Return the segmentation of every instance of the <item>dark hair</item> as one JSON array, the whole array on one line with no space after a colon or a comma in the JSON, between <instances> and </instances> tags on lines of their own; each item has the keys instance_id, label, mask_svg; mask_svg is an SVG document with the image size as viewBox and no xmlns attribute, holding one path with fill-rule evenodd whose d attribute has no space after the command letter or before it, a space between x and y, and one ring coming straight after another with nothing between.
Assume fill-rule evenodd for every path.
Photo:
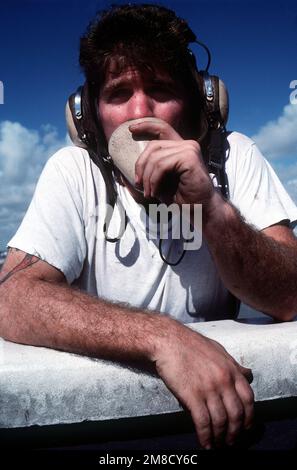
<instances>
[{"instance_id":1,"label":"dark hair","mask_svg":"<svg viewBox=\"0 0 297 470\"><path fill-rule=\"evenodd\" d=\"M93 22L91 22L85 34L80 40L80 63L85 75L92 94L97 96L105 78L106 73L112 60L116 65L116 73L119 73L129 65L133 65L140 69L149 69L153 71L155 67L162 66L172 77L183 85L191 99L191 103L195 103L191 119L195 124L195 134L200 135L199 129L200 113L202 109L201 94L197 83L195 59L188 47L189 43L195 41L196 37L186 21L176 16L175 12L162 6L147 4L126 4L128 5L114 6L98 14Z\"/></svg>"},{"instance_id":2,"label":"dark hair","mask_svg":"<svg viewBox=\"0 0 297 470\"><path fill-rule=\"evenodd\" d=\"M187 45L195 40L195 35L184 20L177 17L173 11L161 6L144 4L140 5L129 4L120 6L114 6L110 9L101 12L89 26L85 35L81 38L80 51L80 64L89 82L100 82L104 76L111 59L115 57L124 58L127 64L142 65L158 61L172 72L183 73L190 54Z\"/></svg>"}]
</instances>

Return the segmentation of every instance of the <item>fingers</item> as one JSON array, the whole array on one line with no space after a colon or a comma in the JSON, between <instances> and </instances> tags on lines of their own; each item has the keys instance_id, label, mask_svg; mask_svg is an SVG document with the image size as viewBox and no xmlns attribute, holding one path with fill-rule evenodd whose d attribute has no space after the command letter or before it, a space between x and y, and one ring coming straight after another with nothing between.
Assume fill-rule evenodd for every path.
<instances>
[{"instance_id":1,"label":"fingers","mask_svg":"<svg viewBox=\"0 0 297 470\"><path fill-rule=\"evenodd\" d=\"M246 380L238 378L235 383L231 383L232 379L230 377L230 383L228 387L224 387L222 396L217 391L209 392L205 395L205 402L203 396L199 396L199 393L192 398L190 406L187 406L191 413L192 417L200 444L203 448L222 447L222 445L233 445L238 435L243 428L248 429L251 427L253 419L254 399L253 393Z\"/></svg>"},{"instance_id":2,"label":"fingers","mask_svg":"<svg viewBox=\"0 0 297 470\"><path fill-rule=\"evenodd\" d=\"M242 402L234 391L225 394L223 398L215 394L211 394L207 396L207 402L199 401L190 410L195 427L197 436L201 446L206 449L216 447L220 447L225 444L229 445L233 445L235 440L243 426L244 416L244 408Z\"/></svg>"},{"instance_id":3,"label":"fingers","mask_svg":"<svg viewBox=\"0 0 297 470\"><path fill-rule=\"evenodd\" d=\"M205 402L200 401L194 405L194 409L190 409L195 425L197 435L201 445L205 448L209 448L213 446L220 447L225 444L228 445L233 445L241 430L251 428L253 422L254 412L254 394L246 379L239 373L235 380L230 376L227 382L224 382L221 394L219 390L209 391L205 394Z\"/></svg>"},{"instance_id":4,"label":"fingers","mask_svg":"<svg viewBox=\"0 0 297 470\"><path fill-rule=\"evenodd\" d=\"M172 153L172 150L164 149L159 152L159 156L155 158L148 162L144 169L142 178L144 193L145 197L154 197L158 195L161 182L163 183L165 175L173 171L178 162L179 158L179 152ZM162 187L162 193L170 188ZM173 193L175 192L176 188L171 188Z\"/></svg>"},{"instance_id":5,"label":"fingers","mask_svg":"<svg viewBox=\"0 0 297 470\"><path fill-rule=\"evenodd\" d=\"M252 427L254 415L254 395L253 391L247 382L245 378L240 378L236 380L235 385L236 390L241 399L244 409L244 418L243 425L245 429L249 429Z\"/></svg>"},{"instance_id":6,"label":"fingers","mask_svg":"<svg viewBox=\"0 0 297 470\"><path fill-rule=\"evenodd\" d=\"M135 182L138 184L142 184L145 197L153 197L157 186L166 172L171 171L176 163L176 159L171 159L169 157L178 154L178 148L177 143L173 141L151 141L139 157L135 166ZM159 175L154 174L154 179L152 182L151 177L154 170L158 171ZM152 193L151 182L154 188ZM155 179L157 184L154 184Z\"/></svg>"},{"instance_id":7,"label":"fingers","mask_svg":"<svg viewBox=\"0 0 297 470\"><path fill-rule=\"evenodd\" d=\"M208 449L212 448L212 428L211 419L208 408L203 400L198 400L193 406L189 406L192 418L195 428L198 439L200 444L203 448Z\"/></svg>"},{"instance_id":8,"label":"fingers","mask_svg":"<svg viewBox=\"0 0 297 470\"><path fill-rule=\"evenodd\" d=\"M214 443L219 447L224 443L226 432L228 425L228 416L226 411L225 406L220 396L213 393L208 395L207 400L207 406L209 413L211 417L212 431L212 435Z\"/></svg>"},{"instance_id":9,"label":"fingers","mask_svg":"<svg viewBox=\"0 0 297 470\"><path fill-rule=\"evenodd\" d=\"M254 395L252 390L244 376L241 374L237 374L234 382L227 387L224 387L222 398L227 414L228 428L227 426L225 441L227 445L233 445L238 434L243 428L247 429L251 428L254 414Z\"/></svg>"},{"instance_id":10,"label":"fingers","mask_svg":"<svg viewBox=\"0 0 297 470\"><path fill-rule=\"evenodd\" d=\"M226 433L225 441L227 445L233 445L237 436L242 428L245 416L245 410L243 404L241 400L237 394L234 389L230 389L223 394L222 398L226 411L228 419L228 425Z\"/></svg>"},{"instance_id":11,"label":"fingers","mask_svg":"<svg viewBox=\"0 0 297 470\"><path fill-rule=\"evenodd\" d=\"M181 136L171 127L168 123L160 121L159 122L151 121L147 120L136 124L129 125L129 129L132 133L132 134L136 136L144 134L148 134L156 139L165 140L163 139L174 140L182 140Z\"/></svg>"},{"instance_id":12,"label":"fingers","mask_svg":"<svg viewBox=\"0 0 297 470\"><path fill-rule=\"evenodd\" d=\"M135 166L135 180L136 184L142 185L144 189L144 193L145 197L153 197L159 193L158 189L165 175L171 173L176 175L176 182L184 171L188 171L199 165L198 161L196 144L191 141L178 141L166 140L158 141L154 140L149 143L138 159Z\"/></svg>"}]
</instances>

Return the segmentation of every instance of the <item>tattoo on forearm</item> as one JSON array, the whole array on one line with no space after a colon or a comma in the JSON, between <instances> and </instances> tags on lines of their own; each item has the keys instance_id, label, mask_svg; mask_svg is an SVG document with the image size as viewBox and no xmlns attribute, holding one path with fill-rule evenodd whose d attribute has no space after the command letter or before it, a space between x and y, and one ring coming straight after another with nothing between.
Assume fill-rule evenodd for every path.
<instances>
[{"instance_id":1,"label":"tattoo on forearm","mask_svg":"<svg viewBox=\"0 0 297 470\"><path fill-rule=\"evenodd\" d=\"M24 258L20 263L7 273L6 273L2 279L0 279L0 285L4 283L7 280L14 274L27 268L41 260L33 255L27 254Z\"/></svg>"}]
</instances>

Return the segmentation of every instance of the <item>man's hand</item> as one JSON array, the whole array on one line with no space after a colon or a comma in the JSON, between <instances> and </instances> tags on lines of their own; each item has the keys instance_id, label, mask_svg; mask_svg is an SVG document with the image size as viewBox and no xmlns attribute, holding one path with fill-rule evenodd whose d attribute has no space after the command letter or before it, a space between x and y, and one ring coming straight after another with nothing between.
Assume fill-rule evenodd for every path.
<instances>
[{"instance_id":1,"label":"man's hand","mask_svg":"<svg viewBox=\"0 0 297 470\"><path fill-rule=\"evenodd\" d=\"M163 124L148 121L145 122L129 126L129 128L133 135L140 136L143 134L149 134L156 137L157 140L152 140L147 146L138 159L135 167L136 179L136 183L143 187L145 197L150 198L156 197L162 201L168 203L175 202L180 205L183 204L208 204L211 200L215 191L202 157L200 146L195 140L183 140L180 136L170 125L165 122ZM165 183L168 176L172 183L170 190Z\"/></svg>"},{"instance_id":2,"label":"man's hand","mask_svg":"<svg viewBox=\"0 0 297 470\"><path fill-rule=\"evenodd\" d=\"M172 392L190 412L194 423L199 441L202 447L207 448L225 443L229 445L233 444L236 437L243 428L247 429L251 427L253 418L253 409L254 397L253 392L248 382L252 382L252 375L251 370L241 366L235 361L219 343L202 336L186 327L178 325L176 332L172 328L158 349L154 358L157 372Z\"/></svg>"}]
</instances>

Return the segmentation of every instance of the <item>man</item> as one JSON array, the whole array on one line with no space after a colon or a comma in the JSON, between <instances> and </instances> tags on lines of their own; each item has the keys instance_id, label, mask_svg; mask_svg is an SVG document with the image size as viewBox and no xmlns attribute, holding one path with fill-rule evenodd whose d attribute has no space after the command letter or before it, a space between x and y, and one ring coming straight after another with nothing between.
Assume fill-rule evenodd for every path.
<instances>
[{"instance_id":1,"label":"man","mask_svg":"<svg viewBox=\"0 0 297 470\"><path fill-rule=\"evenodd\" d=\"M250 385L251 371L238 364L219 344L192 331L180 322L234 317L230 293L254 307L280 320L291 320L296 312L297 244L289 224L297 217L296 208L255 146L248 138L235 133L228 135L230 151L226 164L231 199L227 201L215 187L208 172L202 151L202 121L201 95L191 71L188 45L195 36L184 21L177 18L173 12L161 7L128 5L112 8L96 21L82 40L80 60L85 72L96 116L103 152L112 133L121 123L138 118L161 118L161 124L148 120L129 127L135 139L148 134L154 137L136 162L136 183L143 193L136 190L117 172L116 190L129 218L125 233L119 241L111 243L102 236L102 216L96 211L108 201L107 187L101 173L86 151L75 147L61 150L49 160L39 180L33 200L20 228L10 243L8 258L1 274L0 297L1 314L0 335L11 341L48 347L122 361L137 360L152 363L167 386L191 413L200 443L205 449L221 443L232 444L242 428L251 428L253 415L253 395ZM158 253L163 248L146 237L139 210L139 203L146 205L157 201L176 202L177 206L203 204L203 243L200 249L185 254L179 264L168 262L180 257L180 240L164 240L162 260ZM165 182L169 174L176 183L169 189ZM245 222L238 210L243 213L249 223ZM115 210L115 224L119 219Z\"/></svg>"}]
</instances>

